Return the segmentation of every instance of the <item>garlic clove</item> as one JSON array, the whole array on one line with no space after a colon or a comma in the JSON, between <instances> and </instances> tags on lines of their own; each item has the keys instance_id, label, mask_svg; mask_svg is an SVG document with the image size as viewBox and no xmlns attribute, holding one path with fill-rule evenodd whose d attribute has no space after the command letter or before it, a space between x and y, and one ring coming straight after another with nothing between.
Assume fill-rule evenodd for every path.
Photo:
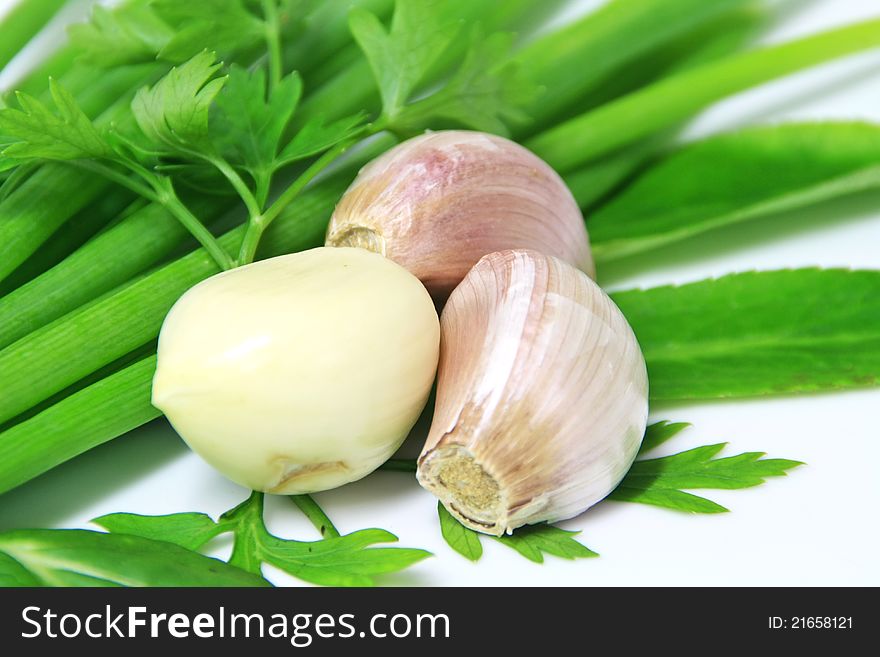
<instances>
[{"instance_id":1,"label":"garlic clove","mask_svg":"<svg viewBox=\"0 0 880 657\"><path fill-rule=\"evenodd\" d=\"M632 329L609 297L587 275L558 259L529 251L508 250L483 257L451 295L441 317L441 351L434 418L418 464L417 480L442 501L448 510L469 528L497 536L523 525L570 518L606 497L624 477L636 455L646 426L648 385L645 362Z\"/></svg>"},{"instance_id":2,"label":"garlic clove","mask_svg":"<svg viewBox=\"0 0 880 657\"><path fill-rule=\"evenodd\" d=\"M358 246L383 254L415 274L436 298L444 299L483 255L499 250L517 248L532 249L560 258L593 276L594 267L583 217L572 195L558 174L548 164L520 145L503 138L479 132L453 130L428 133L402 143L365 167L343 196L330 221L326 241L327 246Z\"/></svg>"},{"instance_id":3,"label":"garlic clove","mask_svg":"<svg viewBox=\"0 0 880 657\"><path fill-rule=\"evenodd\" d=\"M432 300L422 284L402 267L374 253L354 248L320 248L255 263L214 276L191 289L176 303L165 320L159 339L158 365L153 384L153 401L193 450L230 479L252 489L281 494L312 492L332 488L365 476L390 457L409 432L424 407L435 377L439 346L439 321Z\"/></svg>"}]
</instances>

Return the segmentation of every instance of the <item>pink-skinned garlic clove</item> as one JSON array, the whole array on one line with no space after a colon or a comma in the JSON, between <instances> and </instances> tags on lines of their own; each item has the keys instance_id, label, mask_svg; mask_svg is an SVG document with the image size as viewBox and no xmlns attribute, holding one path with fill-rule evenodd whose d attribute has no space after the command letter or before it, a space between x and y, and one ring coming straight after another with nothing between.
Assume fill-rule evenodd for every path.
<instances>
[{"instance_id":1,"label":"pink-skinned garlic clove","mask_svg":"<svg viewBox=\"0 0 880 657\"><path fill-rule=\"evenodd\" d=\"M508 250L483 257L452 293L441 316L441 349L435 410L430 432L418 463L417 477L421 485L438 497L453 515L469 528L498 536L522 525L573 517L607 496L623 478L636 456L647 422L648 386L645 362L634 333L613 301L583 272L558 259L531 251Z\"/></svg>"},{"instance_id":2,"label":"pink-skinned garlic clove","mask_svg":"<svg viewBox=\"0 0 880 657\"><path fill-rule=\"evenodd\" d=\"M364 167L342 198L330 221L326 241L327 246L359 246L382 254L406 268L421 280L435 298L443 301L481 257L492 252L513 248L532 249L558 258L594 276L594 267L583 217L573 197L560 176L542 160L522 146L504 138L480 132L451 130L423 134L400 144Z\"/></svg>"}]
</instances>

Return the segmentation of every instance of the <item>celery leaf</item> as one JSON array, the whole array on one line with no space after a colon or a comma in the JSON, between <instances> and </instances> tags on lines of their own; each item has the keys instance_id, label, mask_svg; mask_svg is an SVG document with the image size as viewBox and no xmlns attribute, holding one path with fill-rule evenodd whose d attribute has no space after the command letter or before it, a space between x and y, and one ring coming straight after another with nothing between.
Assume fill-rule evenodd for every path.
<instances>
[{"instance_id":1,"label":"celery leaf","mask_svg":"<svg viewBox=\"0 0 880 657\"><path fill-rule=\"evenodd\" d=\"M640 454L655 449L691 425L683 422L673 423L666 421L662 421L649 425L646 429L639 452Z\"/></svg>"}]
</instances>

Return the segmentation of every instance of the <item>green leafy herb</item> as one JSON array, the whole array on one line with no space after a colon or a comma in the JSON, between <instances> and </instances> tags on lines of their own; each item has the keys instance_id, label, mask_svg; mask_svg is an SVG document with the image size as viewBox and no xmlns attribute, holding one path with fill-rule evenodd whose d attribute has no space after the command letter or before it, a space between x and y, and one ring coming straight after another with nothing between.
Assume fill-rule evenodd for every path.
<instances>
[{"instance_id":1,"label":"green leafy herb","mask_svg":"<svg viewBox=\"0 0 880 657\"><path fill-rule=\"evenodd\" d=\"M319 173L343 153L362 133L363 114L325 124L316 117L282 149L280 143L301 94L301 81L296 74L267 82L265 73L233 69L230 77L216 77L222 66L211 52L203 51L169 73L152 86L142 88L135 96L130 108L143 136L114 133L105 139L60 86L53 86L53 96L62 114L59 119L37 101L22 95L23 110L0 109L0 128L18 140L3 150L4 158L50 158L76 161L78 165L96 172L163 206L205 247L223 270L252 261L264 231ZM240 246L238 259L234 261L197 216L180 200L170 174L181 171L180 159L186 171L189 163L209 164L225 177L241 198L248 212L248 228ZM265 208L273 175L283 165L318 154L326 150L270 206ZM247 170L254 183L248 186L237 169ZM228 80L232 86L221 94Z\"/></svg>"},{"instance_id":2,"label":"green leafy herb","mask_svg":"<svg viewBox=\"0 0 880 657\"><path fill-rule=\"evenodd\" d=\"M167 586L182 587L205 586L269 586L262 577L173 544L132 535L102 533L80 530L15 530L0 533L0 586Z\"/></svg>"},{"instance_id":3,"label":"green leafy herb","mask_svg":"<svg viewBox=\"0 0 880 657\"><path fill-rule=\"evenodd\" d=\"M384 112L390 121L394 120L410 98L433 64L444 52L461 29L461 22L453 19L438 22L437 18L443 14L438 10L445 0L397 0L390 28L387 33L378 17L363 8L355 8L350 14L349 21L352 34L366 55L380 91Z\"/></svg>"},{"instance_id":4,"label":"green leafy herb","mask_svg":"<svg viewBox=\"0 0 880 657\"><path fill-rule=\"evenodd\" d=\"M190 550L197 550L225 530L224 526L215 522L204 513L181 513L159 516L149 516L125 513L114 513L95 518L91 522L115 534L128 534L175 544Z\"/></svg>"},{"instance_id":5,"label":"green leafy herb","mask_svg":"<svg viewBox=\"0 0 880 657\"><path fill-rule=\"evenodd\" d=\"M466 558L472 561L478 561L483 553L482 546L478 533L466 527L450 514L441 502L438 502L438 509L441 532L444 539L451 548Z\"/></svg>"},{"instance_id":6,"label":"green leafy herb","mask_svg":"<svg viewBox=\"0 0 880 657\"><path fill-rule=\"evenodd\" d=\"M217 98L210 120L210 128L214 143L226 159L235 166L243 168L249 173L259 191L257 195L265 201L272 175L279 165L277 161L280 144L285 129L294 114L302 92L302 82L297 72L287 76L269 92L265 73L262 68L250 73L238 67L231 67L226 85Z\"/></svg>"},{"instance_id":7,"label":"green leafy herb","mask_svg":"<svg viewBox=\"0 0 880 657\"><path fill-rule=\"evenodd\" d=\"M296 134L279 155L276 161L276 166L283 166L315 155L356 137L361 134L364 128L365 114L361 113L327 123L322 115L308 121Z\"/></svg>"},{"instance_id":8,"label":"green leafy herb","mask_svg":"<svg viewBox=\"0 0 880 657\"><path fill-rule=\"evenodd\" d=\"M115 532L144 537L157 538L195 550L217 535L231 531L236 539L230 564L259 576L264 563L270 564L300 579L317 584L333 586L373 586L375 576L401 570L431 555L423 549L372 547L377 544L396 542L398 537L381 529L367 529L340 536L326 516L310 498L306 514L324 529L325 538L319 541L307 542L281 539L269 533L263 521L263 495L255 492L247 501L223 515L216 523L204 514L188 513L154 517L125 514L113 514L93 521ZM305 502L294 500L302 507Z\"/></svg>"},{"instance_id":9,"label":"green leafy herb","mask_svg":"<svg viewBox=\"0 0 880 657\"><path fill-rule=\"evenodd\" d=\"M511 61L512 35L499 33L486 36L476 24L468 31L462 31L462 21L455 19L442 9L443 2L416 0L398 0L390 31L386 32L378 18L364 9L354 10L350 18L352 33L369 61L382 97L383 113L377 124L407 134L418 132L438 121L448 121L476 129L508 134L505 121L525 121L519 107L534 98L539 88L525 77L519 64ZM418 97L419 85L451 46L460 39L469 44L450 77L426 95Z\"/></svg>"},{"instance_id":10,"label":"green leafy herb","mask_svg":"<svg viewBox=\"0 0 880 657\"><path fill-rule=\"evenodd\" d=\"M518 529L511 535L496 537L496 540L513 549L529 560L538 563L543 563L545 553L566 559L590 558L600 556L573 538L581 532L563 530L551 525L542 524L523 527Z\"/></svg>"},{"instance_id":11,"label":"green leafy herb","mask_svg":"<svg viewBox=\"0 0 880 657\"><path fill-rule=\"evenodd\" d=\"M542 524L518 528L513 534L492 538L516 551L529 560L538 563L543 563L545 553L567 559L597 557L596 553L574 539L580 532L563 530L551 525ZM451 548L471 561L478 561L483 555L480 533L464 526L447 511L442 503L438 503L438 511L442 536Z\"/></svg>"},{"instance_id":12,"label":"green leafy herb","mask_svg":"<svg viewBox=\"0 0 880 657\"><path fill-rule=\"evenodd\" d=\"M655 400L698 399L837 389L874 385L880 380L880 271L802 269L739 273L684 285L618 292L612 295L636 333L648 365L651 398Z\"/></svg>"},{"instance_id":13,"label":"green leafy herb","mask_svg":"<svg viewBox=\"0 0 880 657\"><path fill-rule=\"evenodd\" d=\"M766 477L785 476L786 471L803 464L797 461L782 459L766 459L764 453L751 452L723 458L715 458L724 447L725 443L699 447L666 457L636 461L618 488L610 495L610 499L634 502L694 513L710 513L727 512L726 508L710 500L686 492L682 489L739 489L757 486L764 483Z\"/></svg>"},{"instance_id":14,"label":"green leafy herb","mask_svg":"<svg viewBox=\"0 0 880 657\"><path fill-rule=\"evenodd\" d=\"M147 2L141 0L125 3L111 10L98 5L93 6L91 17L88 22L71 25L67 30L72 45L89 62L105 67L116 66L154 60L156 56L175 35L174 29L161 19Z\"/></svg>"},{"instance_id":15,"label":"green leafy herb","mask_svg":"<svg viewBox=\"0 0 880 657\"><path fill-rule=\"evenodd\" d=\"M654 248L725 225L813 204L835 197L880 186L880 126L863 123L823 123L751 128L737 133L710 138L676 153L649 170L620 195L591 215L589 225L592 248L597 260L608 260Z\"/></svg>"},{"instance_id":16,"label":"green leafy herb","mask_svg":"<svg viewBox=\"0 0 880 657\"><path fill-rule=\"evenodd\" d=\"M226 77L215 77L223 64L216 62L216 54L204 50L182 65L174 68L154 86L141 89L132 102L132 110L134 117L144 134L156 144L164 145L174 152L207 148L209 110L214 100L226 82Z\"/></svg>"},{"instance_id":17,"label":"green leafy herb","mask_svg":"<svg viewBox=\"0 0 880 657\"><path fill-rule=\"evenodd\" d=\"M540 93L540 88L531 81L523 76L521 67L509 59L513 35L502 33L486 36L476 27L472 32L471 45L460 67L440 90L407 106L394 123L397 128L414 131L429 125L431 120L448 120L463 126L504 135L510 134L507 126L509 122L525 122L527 118L520 108Z\"/></svg>"},{"instance_id":18,"label":"green leafy herb","mask_svg":"<svg viewBox=\"0 0 880 657\"><path fill-rule=\"evenodd\" d=\"M669 440L691 425L683 422L674 423L666 421L662 421L649 425L646 429L639 452L641 454L654 449L658 447Z\"/></svg>"},{"instance_id":19,"label":"green leafy herb","mask_svg":"<svg viewBox=\"0 0 880 657\"><path fill-rule=\"evenodd\" d=\"M50 91L57 113L51 111L37 99L25 93L17 93L17 99L22 109L7 108L0 111L0 132L17 140L7 144L2 152L3 157L15 161L30 159L47 159L66 160L109 157L111 149L90 120L81 110L73 97L54 80L50 79Z\"/></svg>"},{"instance_id":20,"label":"green leafy herb","mask_svg":"<svg viewBox=\"0 0 880 657\"><path fill-rule=\"evenodd\" d=\"M223 49L224 54L237 50L254 46L262 40L267 32L263 18L249 11L244 0L201 0L197 2L181 2L177 0L153 0L154 9L163 19L177 28L172 37L163 45L158 54L161 58L176 62L184 61L193 56L207 44L214 44Z\"/></svg>"}]
</instances>

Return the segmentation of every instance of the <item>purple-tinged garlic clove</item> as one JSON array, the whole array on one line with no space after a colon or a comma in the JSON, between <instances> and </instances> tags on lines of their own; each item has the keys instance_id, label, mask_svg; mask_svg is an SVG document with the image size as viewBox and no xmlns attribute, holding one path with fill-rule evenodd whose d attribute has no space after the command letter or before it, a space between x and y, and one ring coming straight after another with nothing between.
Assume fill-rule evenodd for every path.
<instances>
[{"instance_id":1,"label":"purple-tinged garlic clove","mask_svg":"<svg viewBox=\"0 0 880 657\"><path fill-rule=\"evenodd\" d=\"M613 301L583 272L558 259L530 251L510 250L484 256L451 295L441 316L441 351L435 410L431 429L418 463L418 481L436 496L467 527L498 536L523 525L572 518L608 495L624 477L637 454L647 421L648 385L645 362L634 333Z\"/></svg>"},{"instance_id":2,"label":"purple-tinged garlic clove","mask_svg":"<svg viewBox=\"0 0 880 657\"><path fill-rule=\"evenodd\" d=\"M357 246L383 254L416 275L436 299L444 300L482 256L505 249L532 249L561 259L593 276L594 267L583 217L574 199L560 176L546 163L521 145L500 137L478 132L453 130L428 133L401 143L365 167L343 196L330 221L326 241L327 246Z\"/></svg>"}]
</instances>

